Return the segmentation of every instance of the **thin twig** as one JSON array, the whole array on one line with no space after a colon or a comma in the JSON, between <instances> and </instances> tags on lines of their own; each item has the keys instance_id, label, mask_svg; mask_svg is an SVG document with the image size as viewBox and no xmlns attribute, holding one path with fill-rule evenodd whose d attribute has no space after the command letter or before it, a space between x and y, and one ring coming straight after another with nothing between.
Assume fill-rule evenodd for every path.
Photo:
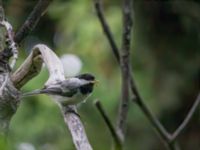
<instances>
[{"instance_id":1,"label":"thin twig","mask_svg":"<svg viewBox=\"0 0 200 150\"><path fill-rule=\"evenodd\" d=\"M169 141L171 137L171 136L168 132L163 126L160 122L153 114L149 109L145 103L144 103L142 99L137 99L136 103L143 112L152 125L158 133L160 136L162 140L165 144L165 145L169 147ZM133 102L136 102L134 101L136 100L132 99Z\"/></svg>"},{"instance_id":2,"label":"thin twig","mask_svg":"<svg viewBox=\"0 0 200 150\"><path fill-rule=\"evenodd\" d=\"M112 50L113 50L113 54L114 54L118 62L119 62L120 58L119 51L117 46L115 42L109 26L105 19L103 12L102 5L102 0L94 0L94 4L96 12L102 26L102 28L108 40Z\"/></svg>"},{"instance_id":3,"label":"thin twig","mask_svg":"<svg viewBox=\"0 0 200 150\"><path fill-rule=\"evenodd\" d=\"M117 129L118 133L124 142L126 123L128 111L129 95L129 84L130 78L129 80L130 70L130 61L129 63L130 56L131 38L132 21L132 17L131 13L132 5L131 0L124 0L123 3L122 13L123 15L123 25L122 44L122 48L120 58L120 62L122 81L122 93L121 102L119 108L118 118L117 123Z\"/></svg>"},{"instance_id":4,"label":"thin twig","mask_svg":"<svg viewBox=\"0 0 200 150\"><path fill-rule=\"evenodd\" d=\"M172 135L171 140L171 141L175 141L177 138L183 131L191 119L193 115L198 107L200 103L200 93L199 93L193 105L189 111L187 115L183 121L180 125L175 131Z\"/></svg>"},{"instance_id":5,"label":"thin twig","mask_svg":"<svg viewBox=\"0 0 200 150\"><path fill-rule=\"evenodd\" d=\"M42 15L44 15L45 12L47 8L51 2L53 0L39 0L38 2L31 13L30 14L25 22L21 27L16 34L14 38L15 42L18 44L32 31L37 24L40 19Z\"/></svg>"},{"instance_id":6,"label":"thin twig","mask_svg":"<svg viewBox=\"0 0 200 150\"><path fill-rule=\"evenodd\" d=\"M98 100L94 103L100 113L106 124L111 134L115 144L115 147L117 150L121 150L122 148L121 141L111 122L104 110L102 104L101 106L100 100L99 102Z\"/></svg>"},{"instance_id":7,"label":"thin twig","mask_svg":"<svg viewBox=\"0 0 200 150\"><path fill-rule=\"evenodd\" d=\"M143 112L152 125L156 130L158 132L160 136L163 140L165 144L169 147L169 143L170 135L166 129L163 126L160 122L153 114L146 105L140 95L135 84L135 82L131 72L133 71L130 71L130 81L131 91L135 99L133 99L133 102L137 102L136 103L140 108ZM117 45L115 42L113 38L110 40L111 39L109 38L113 37L109 27L108 24L107 24L101 8L102 8L100 0L96 0L95 2L95 6L99 6L94 8L96 8L97 15L102 26L103 30L105 33L106 37L108 40L110 44L115 57L116 57L118 63L120 63L119 54L119 48L118 50ZM110 41L111 41L113 42L111 43ZM173 149L171 148L170 148L171 150ZM108 31L110 32L105 32Z\"/></svg>"}]
</instances>

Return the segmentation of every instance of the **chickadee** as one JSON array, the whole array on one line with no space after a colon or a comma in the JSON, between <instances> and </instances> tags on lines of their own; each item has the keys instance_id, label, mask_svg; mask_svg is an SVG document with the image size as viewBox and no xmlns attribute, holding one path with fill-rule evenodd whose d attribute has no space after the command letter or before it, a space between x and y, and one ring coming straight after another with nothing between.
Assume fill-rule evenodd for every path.
<instances>
[{"instance_id":1,"label":"chickadee","mask_svg":"<svg viewBox=\"0 0 200 150\"><path fill-rule=\"evenodd\" d=\"M43 88L44 89L41 89L26 93L22 94L22 97L31 96L38 94L47 94L52 96L55 97L56 101L59 103L66 105L72 105L77 104L86 100L90 95L92 93L94 84L95 84L99 81L96 81L94 76L88 73L86 73L70 78L69 78L63 81L60 81L56 83Z\"/></svg>"}]
</instances>

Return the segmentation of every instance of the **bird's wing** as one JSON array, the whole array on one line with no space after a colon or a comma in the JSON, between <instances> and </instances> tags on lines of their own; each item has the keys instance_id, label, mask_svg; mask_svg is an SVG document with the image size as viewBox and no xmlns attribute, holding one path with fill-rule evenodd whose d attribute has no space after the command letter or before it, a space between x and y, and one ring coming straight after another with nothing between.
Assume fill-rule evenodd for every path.
<instances>
[{"instance_id":1,"label":"bird's wing","mask_svg":"<svg viewBox=\"0 0 200 150\"><path fill-rule=\"evenodd\" d=\"M61 82L61 86L63 90L63 91L67 91L76 90L79 88L80 88L80 80L72 78L70 79L68 79Z\"/></svg>"},{"instance_id":2,"label":"bird's wing","mask_svg":"<svg viewBox=\"0 0 200 150\"><path fill-rule=\"evenodd\" d=\"M68 79L66 80L57 82L57 83L49 85L40 90L36 90L31 92L25 93L22 95L23 97L36 95L39 94L44 94L57 95L67 97L71 97L75 94L76 94L80 86L79 82L77 81L79 80L73 79Z\"/></svg>"},{"instance_id":3,"label":"bird's wing","mask_svg":"<svg viewBox=\"0 0 200 150\"><path fill-rule=\"evenodd\" d=\"M76 89L64 91L59 87L60 88L54 87L49 87L51 88L43 89L42 89L40 93L43 94L57 95L67 97L71 97L78 92L77 91Z\"/></svg>"}]
</instances>

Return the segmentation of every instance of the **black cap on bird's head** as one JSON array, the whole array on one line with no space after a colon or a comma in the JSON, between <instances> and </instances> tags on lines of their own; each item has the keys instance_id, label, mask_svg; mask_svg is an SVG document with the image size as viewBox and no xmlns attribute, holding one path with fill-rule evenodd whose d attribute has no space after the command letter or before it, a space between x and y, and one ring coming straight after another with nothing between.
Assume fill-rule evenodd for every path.
<instances>
[{"instance_id":1,"label":"black cap on bird's head","mask_svg":"<svg viewBox=\"0 0 200 150\"><path fill-rule=\"evenodd\" d=\"M78 77L76 78L83 79L89 81L95 81L95 79L94 75L87 73L83 73L85 74L81 74L75 77Z\"/></svg>"},{"instance_id":2,"label":"black cap on bird's head","mask_svg":"<svg viewBox=\"0 0 200 150\"><path fill-rule=\"evenodd\" d=\"M77 76L76 77L82 80L89 81L88 83L84 84L81 86L80 87L80 92L83 94L88 94L92 92L93 90L94 83L95 84L99 81L96 81L94 75L87 73L83 73L85 74L81 74Z\"/></svg>"}]
</instances>

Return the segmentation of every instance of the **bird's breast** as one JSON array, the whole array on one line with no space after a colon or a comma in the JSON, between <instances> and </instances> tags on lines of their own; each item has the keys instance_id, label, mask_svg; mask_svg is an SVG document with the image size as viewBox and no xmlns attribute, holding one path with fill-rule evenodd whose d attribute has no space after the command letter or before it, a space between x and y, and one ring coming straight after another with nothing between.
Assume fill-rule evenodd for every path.
<instances>
[{"instance_id":1,"label":"bird's breast","mask_svg":"<svg viewBox=\"0 0 200 150\"><path fill-rule=\"evenodd\" d=\"M56 96L54 95L53 97L55 101L56 99L56 102L61 103L67 105L74 105L82 102L86 100L86 99L89 95L90 94L86 94L84 95L79 92L78 93L71 97Z\"/></svg>"}]
</instances>

